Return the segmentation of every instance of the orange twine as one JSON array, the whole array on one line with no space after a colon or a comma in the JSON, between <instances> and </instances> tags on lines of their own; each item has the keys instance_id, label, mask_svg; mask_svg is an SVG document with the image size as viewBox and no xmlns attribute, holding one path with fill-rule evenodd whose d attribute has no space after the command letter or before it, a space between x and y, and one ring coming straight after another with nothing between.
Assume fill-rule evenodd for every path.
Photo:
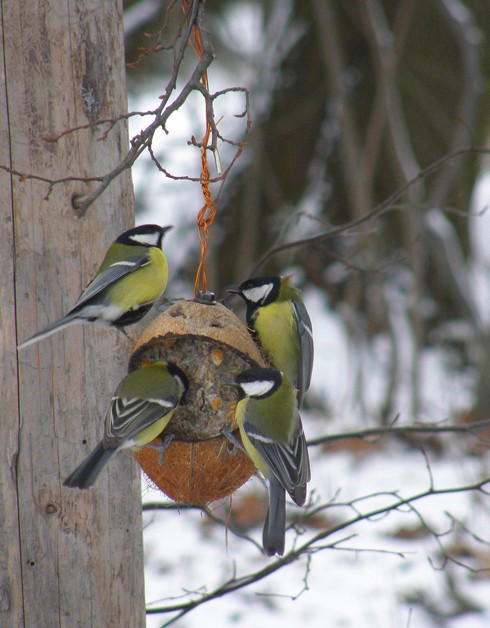
<instances>
[{"instance_id":1,"label":"orange twine","mask_svg":"<svg viewBox=\"0 0 490 628\"><path fill-rule=\"evenodd\" d=\"M198 214L197 221L198 233L201 249L201 256L199 265L196 274L194 290L196 295L201 286L202 290L207 290L207 281L205 265L206 254L209 232L209 228L215 219L217 208L209 186L210 176L207 158L207 149L206 149L211 131L211 127L206 113L206 130L201 143L201 184L203 196L205 201ZM200 60L202 58L203 48L198 27L195 23L193 29L195 44L192 40L188 41ZM202 83L208 91L208 77L206 71L201 78ZM189 0L182 0L182 6L184 13L189 5Z\"/></svg>"}]
</instances>

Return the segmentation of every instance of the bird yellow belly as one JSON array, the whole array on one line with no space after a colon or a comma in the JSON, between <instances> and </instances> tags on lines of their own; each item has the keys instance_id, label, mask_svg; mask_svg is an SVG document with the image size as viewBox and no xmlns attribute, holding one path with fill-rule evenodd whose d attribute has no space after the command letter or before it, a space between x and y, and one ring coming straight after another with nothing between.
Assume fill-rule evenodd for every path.
<instances>
[{"instance_id":1,"label":"bird yellow belly","mask_svg":"<svg viewBox=\"0 0 490 628\"><path fill-rule=\"evenodd\" d=\"M252 444L243 428L243 414L248 400L245 399L238 403L236 410L236 417L239 428L241 439L246 451L259 471L263 474L266 479L269 475L270 469L268 465Z\"/></svg>"},{"instance_id":2,"label":"bird yellow belly","mask_svg":"<svg viewBox=\"0 0 490 628\"><path fill-rule=\"evenodd\" d=\"M295 381L298 370L298 346L296 324L292 311L292 305L288 302L276 302L258 310L254 323L255 328L260 338L262 348L269 358L273 366L286 374L290 381Z\"/></svg>"},{"instance_id":3,"label":"bird yellow belly","mask_svg":"<svg viewBox=\"0 0 490 628\"><path fill-rule=\"evenodd\" d=\"M153 423L145 429L138 434L135 438L135 443L137 447L143 446L149 443L157 437L165 428L169 422L173 414L173 410L167 414Z\"/></svg>"},{"instance_id":4,"label":"bird yellow belly","mask_svg":"<svg viewBox=\"0 0 490 628\"><path fill-rule=\"evenodd\" d=\"M131 274L126 276L122 281L116 283L111 289L111 300L119 305L122 310L135 309L141 305L153 302L160 297L166 288L168 275L168 267L166 258L163 252L159 249L155 248L151 250L152 263L143 266Z\"/></svg>"}]
</instances>

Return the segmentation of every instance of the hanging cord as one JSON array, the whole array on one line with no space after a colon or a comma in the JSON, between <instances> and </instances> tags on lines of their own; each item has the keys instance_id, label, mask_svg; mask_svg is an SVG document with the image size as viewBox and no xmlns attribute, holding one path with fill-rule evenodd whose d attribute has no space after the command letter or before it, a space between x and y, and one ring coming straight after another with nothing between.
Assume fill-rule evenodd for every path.
<instances>
[{"instance_id":1,"label":"hanging cord","mask_svg":"<svg viewBox=\"0 0 490 628\"><path fill-rule=\"evenodd\" d=\"M211 126L206 108L206 130L201 142L201 184L204 200L204 204L199 211L197 219L198 233L200 242L201 252L200 262L196 274L194 290L196 295L200 289L207 291L207 281L205 263L209 232L209 228L215 219L217 208L210 189L210 176L207 155L207 148L209 139L211 132ZM199 58L202 59L203 52L203 48L198 25L194 24L193 31L194 37L194 41L190 40L189 43ZM207 70L200 79L206 91L209 92ZM189 0L182 0L182 6L184 13L189 5Z\"/></svg>"},{"instance_id":2,"label":"hanging cord","mask_svg":"<svg viewBox=\"0 0 490 628\"><path fill-rule=\"evenodd\" d=\"M209 227L214 221L217 211L216 203L213 199L209 184L210 175L208 166L206 148L211 128L207 122L206 132L202 140L201 155L201 184L203 196L205 201L198 214L197 222L198 226L198 232L201 248L201 259L197 270L194 289L196 294L200 287L205 291L207 290L207 281L205 265L205 259L208 240Z\"/></svg>"}]
</instances>

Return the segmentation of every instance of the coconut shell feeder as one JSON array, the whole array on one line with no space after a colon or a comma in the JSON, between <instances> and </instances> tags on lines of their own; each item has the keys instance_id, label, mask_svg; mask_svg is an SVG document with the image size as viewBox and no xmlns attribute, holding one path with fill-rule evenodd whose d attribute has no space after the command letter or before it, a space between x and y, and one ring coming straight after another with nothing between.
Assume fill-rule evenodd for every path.
<instances>
[{"instance_id":1,"label":"coconut shell feeder","mask_svg":"<svg viewBox=\"0 0 490 628\"><path fill-rule=\"evenodd\" d=\"M188 377L189 385L184 404L177 408L165 430L153 443L160 445L166 436L172 434L174 439L165 451L162 465L159 461L159 452L146 446L133 454L147 476L172 500L189 504L204 504L227 496L246 482L255 471L255 466L246 454L235 447L222 432L229 431L240 443L240 437L235 418L235 410L238 399L236 389L226 384L247 367L266 365L263 356L244 325L234 313L214 301L211 293L205 293L202 299L179 301L161 314L147 326L133 348L129 364L129 372L160 359L175 362Z\"/></svg>"}]
</instances>

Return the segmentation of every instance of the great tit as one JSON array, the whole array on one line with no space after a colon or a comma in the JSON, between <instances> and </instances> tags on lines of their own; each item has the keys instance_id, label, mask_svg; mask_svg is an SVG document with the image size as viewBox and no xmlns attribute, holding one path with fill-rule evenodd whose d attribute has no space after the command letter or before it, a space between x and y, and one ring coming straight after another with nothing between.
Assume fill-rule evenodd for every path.
<instances>
[{"instance_id":1,"label":"great tit","mask_svg":"<svg viewBox=\"0 0 490 628\"><path fill-rule=\"evenodd\" d=\"M237 287L227 291L239 295L244 299L247 309L247 324L253 331L262 349L273 367L285 373L290 381L298 389L298 407L302 406L304 395L310 385L314 352L311 321L298 289L291 285L289 276L265 276L246 280Z\"/></svg>"},{"instance_id":2,"label":"great tit","mask_svg":"<svg viewBox=\"0 0 490 628\"><path fill-rule=\"evenodd\" d=\"M286 375L275 369L255 367L244 371L235 378L231 384L239 388L241 398L236 409L236 418L243 444L251 459L268 481L269 499L269 507L263 531L263 545L265 553L269 556L284 554L286 521L285 490L297 505L302 506L306 499L306 486L310 479L310 466L306 442L297 406L296 392Z\"/></svg>"},{"instance_id":3,"label":"great tit","mask_svg":"<svg viewBox=\"0 0 490 628\"><path fill-rule=\"evenodd\" d=\"M114 453L119 449L142 447L149 443L161 433L169 422L175 409L182 400L188 387L187 377L175 364L159 361L150 365L142 367L128 374L120 383L115 392L105 418L104 435L101 441L87 457L71 474L63 484L68 487L84 489L89 488L95 481L103 467Z\"/></svg>"},{"instance_id":4,"label":"great tit","mask_svg":"<svg viewBox=\"0 0 490 628\"><path fill-rule=\"evenodd\" d=\"M76 322L85 321L122 328L138 321L151 309L152 305L163 293L167 285L168 273L167 261L162 249L163 236L172 226L163 227L149 223L129 230L120 235L109 248L95 278L90 282L73 307L65 316L49 325L17 347L22 349Z\"/></svg>"}]
</instances>

